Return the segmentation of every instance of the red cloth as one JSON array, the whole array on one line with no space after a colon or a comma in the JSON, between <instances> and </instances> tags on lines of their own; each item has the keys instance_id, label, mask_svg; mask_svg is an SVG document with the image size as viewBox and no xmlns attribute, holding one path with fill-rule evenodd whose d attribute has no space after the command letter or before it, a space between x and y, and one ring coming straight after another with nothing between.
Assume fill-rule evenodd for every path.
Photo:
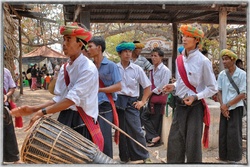
<instances>
[{"instance_id":1,"label":"red cloth","mask_svg":"<svg viewBox=\"0 0 250 167\"><path fill-rule=\"evenodd\" d=\"M21 116L19 117L15 117L15 127L20 128L24 127L23 126L23 121ZM9 102L10 108L11 109L12 109L16 108L16 104L12 101Z\"/></svg>"},{"instance_id":2,"label":"red cloth","mask_svg":"<svg viewBox=\"0 0 250 167\"><path fill-rule=\"evenodd\" d=\"M15 117L15 127L20 128L24 127L23 126L23 121L21 116L19 117ZM12 109L16 108L16 104L11 100L9 102L10 109ZM5 89L4 90L4 94L6 94L7 93Z\"/></svg>"},{"instance_id":3,"label":"red cloth","mask_svg":"<svg viewBox=\"0 0 250 167\"><path fill-rule=\"evenodd\" d=\"M207 105L205 100L203 99L201 99L202 103L204 107L204 114L203 121L205 125L204 131L203 134L203 141L202 141L205 148L208 148L209 144L209 134L210 118L210 111ZM177 64L179 73L182 79L187 87L192 90L196 93L196 88L194 86L189 83L186 72L183 61L183 55L179 55L177 58Z\"/></svg>"},{"instance_id":4,"label":"red cloth","mask_svg":"<svg viewBox=\"0 0 250 167\"><path fill-rule=\"evenodd\" d=\"M101 152L102 151L103 153L104 145L104 139L98 122L96 123L94 123L93 118L87 115L83 109L81 107L77 106L78 111L82 119L87 127L87 128L89 131L93 141L99 148ZM66 85L68 86L70 82L70 79L67 71L66 68L67 63L65 63L64 66L64 77Z\"/></svg>"},{"instance_id":5,"label":"red cloth","mask_svg":"<svg viewBox=\"0 0 250 167\"><path fill-rule=\"evenodd\" d=\"M151 75L151 79L152 85L151 90L154 90L156 87L154 84L153 71L153 70L150 71Z\"/></svg>"},{"instance_id":6,"label":"red cloth","mask_svg":"<svg viewBox=\"0 0 250 167\"><path fill-rule=\"evenodd\" d=\"M119 122L118 115L116 109L115 104L113 100L112 95L111 93L106 93L107 96L111 104L113 113L114 124L118 127L119 127ZM119 131L117 130L115 130L115 133L114 140L116 144L119 144ZM105 86L102 80L99 78L99 84L100 88L106 87Z\"/></svg>"}]
</instances>

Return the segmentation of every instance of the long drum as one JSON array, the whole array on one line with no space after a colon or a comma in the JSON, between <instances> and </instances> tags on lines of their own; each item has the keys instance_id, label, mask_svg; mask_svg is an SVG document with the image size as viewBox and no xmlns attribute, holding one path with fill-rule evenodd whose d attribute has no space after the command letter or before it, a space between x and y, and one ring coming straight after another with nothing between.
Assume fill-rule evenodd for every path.
<instances>
[{"instance_id":1,"label":"long drum","mask_svg":"<svg viewBox=\"0 0 250 167\"><path fill-rule=\"evenodd\" d=\"M26 137L23 144L21 151L21 156L22 160L26 163L37 164L72 164L95 163L118 163L101 152L97 146L91 141L84 137L80 134L69 127L49 117L42 117L36 124Z\"/></svg>"}]
</instances>

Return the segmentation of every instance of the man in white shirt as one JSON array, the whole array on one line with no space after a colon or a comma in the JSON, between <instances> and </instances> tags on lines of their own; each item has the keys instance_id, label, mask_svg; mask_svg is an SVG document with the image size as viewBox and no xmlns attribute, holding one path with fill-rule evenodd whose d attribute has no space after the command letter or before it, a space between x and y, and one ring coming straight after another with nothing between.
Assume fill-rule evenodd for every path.
<instances>
[{"instance_id":1,"label":"man in white shirt","mask_svg":"<svg viewBox=\"0 0 250 167\"><path fill-rule=\"evenodd\" d=\"M164 52L159 48L154 48L151 52L151 59L153 63L154 68L150 71L149 76L150 79L152 84L151 89L151 93L153 97L149 98L151 99L154 97L159 97L163 99L164 99L164 103L157 102L154 105L150 99L149 102L150 108L153 108L153 111L148 112L148 110L144 110L141 116L142 123L144 126L146 133L146 139L149 144L148 147L151 147L156 146L160 144L160 138L162 130L162 119L167 99L167 95L163 95L162 92L163 86L164 86L169 83L171 76L171 71L163 64L162 60L164 56Z\"/></svg>"},{"instance_id":2,"label":"man in white shirt","mask_svg":"<svg viewBox=\"0 0 250 167\"><path fill-rule=\"evenodd\" d=\"M201 47L202 39L205 35L198 25L182 25L180 28L181 33L183 34L182 38L184 49L183 54L177 58L176 82L165 87L165 92L170 92L176 90L175 94L177 102L170 131L168 140L167 161L169 163L185 163L185 158L187 163L202 163L202 150L201 141L203 129L203 121L205 124L203 143L206 147L208 143L209 113L205 110L207 106L203 98L210 97L217 93L218 89L217 83L213 72L212 65L208 58L203 55L199 50ZM183 72L184 69L187 72ZM187 79L184 78L185 75Z\"/></svg>"},{"instance_id":3,"label":"man in white shirt","mask_svg":"<svg viewBox=\"0 0 250 167\"><path fill-rule=\"evenodd\" d=\"M98 113L98 94L99 84L98 71L93 62L81 53L81 48L90 40L92 36L91 32L87 31L76 23L72 23L71 25L63 26L60 28L60 32L63 36L64 41L63 44L63 49L64 53L69 59L67 64L62 65L57 78L54 91L55 97L51 100L43 104L35 106L26 106L20 107L20 110L16 110L12 111L12 115L28 115L36 112L32 118L28 128L31 128L35 121L41 117L46 114L52 114L58 112L60 112L58 119L58 121L70 127L85 137L91 140L98 145L100 150L102 151L104 145L103 141L103 137L97 121ZM89 124L85 124L85 123L79 113L80 112L77 106L83 110L83 114L85 114L85 118L89 119ZM69 77L69 84L65 82L66 77L65 72L67 72Z\"/></svg>"},{"instance_id":4,"label":"man in white shirt","mask_svg":"<svg viewBox=\"0 0 250 167\"><path fill-rule=\"evenodd\" d=\"M133 51L135 47L133 43L129 42L122 42L115 48L121 58L121 62L117 64L122 77L121 86L122 84L122 89L117 92L118 96L116 103L117 111L119 119L119 124L121 129L125 131L125 132L146 147L146 142L143 131L141 127L140 114L139 110L146 102L150 94L150 87L151 83L142 68L135 64L130 62L131 56ZM133 141L121 133L119 143L119 154L121 161L126 162L130 161L143 160L146 164L149 160L149 156L148 151L141 148ZM139 96L139 84L143 87L144 91L141 101L137 101Z\"/></svg>"}]
</instances>

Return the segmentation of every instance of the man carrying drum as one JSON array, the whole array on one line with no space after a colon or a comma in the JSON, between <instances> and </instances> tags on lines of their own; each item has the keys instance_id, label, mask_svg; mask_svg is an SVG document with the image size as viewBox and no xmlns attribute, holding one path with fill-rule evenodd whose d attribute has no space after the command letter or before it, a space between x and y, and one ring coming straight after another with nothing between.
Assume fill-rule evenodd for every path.
<instances>
[{"instance_id":1,"label":"man carrying drum","mask_svg":"<svg viewBox=\"0 0 250 167\"><path fill-rule=\"evenodd\" d=\"M72 23L71 25L61 26L60 31L61 35L63 35L63 49L64 53L69 59L67 63L61 66L56 82L54 91L55 97L46 103L34 106L23 106L11 111L11 115L16 116L25 116L34 113L27 130L31 128L35 121L47 114L52 114L60 111L58 121L70 127L85 137L91 140L98 146L101 151L103 151L104 141L97 119L98 115L98 96L99 82L98 71L93 62L81 53L81 48L90 40L92 36L91 32L87 31L76 23Z\"/></svg>"}]
</instances>

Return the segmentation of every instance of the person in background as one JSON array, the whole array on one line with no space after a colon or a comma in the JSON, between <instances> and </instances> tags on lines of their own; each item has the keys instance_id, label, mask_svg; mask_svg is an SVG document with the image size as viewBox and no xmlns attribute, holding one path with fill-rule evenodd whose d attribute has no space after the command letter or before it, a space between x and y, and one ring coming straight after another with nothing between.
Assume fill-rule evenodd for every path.
<instances>
[{"instance_id":1,"label":"person in background","mask_svg":"<svg viewBox=\"0 0 250 167\"><path fill-rule=\"evenodd\" d=\"M242 160L242 125L243 109L244 105L242 100L246 98L246 72L242 70L235 65L235 62L238 57L235 53L228 49L224 49L220 51L220 56L222 59L225 70L221 71L218 77L218 98L220 105L221 112L220 116L219 135L219 160L226 161L236 162ZM228 79L227 73L229 74L239 90L239 94L230 82L229 77Z\"/></svg>"},{"instance_id":2,"label":"person in background","mask_svg":"<svg viewBox=\"0 0 250 167\"><path fill-rule=\"evenodd\" d=\"M43 76L47 74L48 72L48 70L46 64L45 64L41 67L41 71L43 75Z\"/></svg>"},{"instance_id":3,"label":"person in background","mask_svg":"<svg viewBox=\"0 0 250 167\"><path fill-rule=\"evenodd\" d=\"M7 163L21 164L23 163L20 159L19 150L16 136L14 126L12 119L11 117L8 121L4 121L3 124L3 145L2 143L3 149L3 160L4 164ZM11 97L14 93L16 88L16 85L11 75L10 71L6 68L4 68L4 78L3 82L4 96L3 100L4 106L8 107L10 110L10 105L9 101ZM9 118L8 117L9 113L5 113L4 116L4 120ZM5 44L4 46L4 54L5 52ZM7 112L9 111L7 110L6 110Z\"/></svg>"},{"instance_id":4,"label":"person in background","mask_svg":"<svg viewBox=\"0 0 250 167\"><path fill-rule=\"evenodd\" d=\"M240 59L237 59L236 62L236 66L241 69L244 70L243 63L244 62Z\"/></svg>"},{"instance_id":5,"label":"person in background","mask_svg":"<svg viewBox=\"0 0 250 167\"><path fill-rule=\"evenodd\" d=\"M201 141L203 129L203 121L205 125L203 143L205 147L208 147L209 118L209 112L204 98L212 97L218 91L216 79L212 68L212 64L209 59L202 54L199 49L201 46L204 34L201 28L198 24L194 24L190 25L183 25L179 28L182 35L182 40L184 48L183 55L178 56L176 60L176 82L172 84L169 84L164 87L164 91L169 92L175 90L176 100L176 106L169 134L167 150L167 163L202 163L202 143Z\"/></svg>"},{"instance_id":6,"label":"person in background","mask_svg":"<svg viewBox=\"0 0 250 167\"><path fill-rule=\"evenodd\" d=\"M26 76L29 84L30 89L31 89L32 81L31 73L33 65L34 64L29 64L29 66L26 72Z\"/></svg>"},{"instance_id":7,"label":"person in background","mask_svg":"<svg viewBox=\"0 0 250 167\"><path fill-rule=\"evenodd\" d=\"M118 112L119 122L120 128L137 141L144 146L146 146L146 140L144 136L144 133L141 126L140 113L139 111L142 106L144 106L150 94L150 87L151 83L150 81L141 67L131 62L132 51L135 49L134 43L128 42L123 42L116 46L116 50L122 60L117 64L122 78L122 82L121 80L122 87L121 91L118 91L118 98L116 102L117 112ZM149 154L147 150L145 150L139 146L133 141L121 133L119 143L119 156L121 161L124 162L142 160L146 163L150 163ZM138 101L139 93L139 85L141 85L144 90L143 94L142 99Z\"/></svg>"},{"instance_id":8,"label":"person in background","mask_svg":"<svg viewBox=\"0 0 250 167\"><path fill-rule=\"evenodd\" d=\"M72 24L60 27L60 34L63 35L63 50L65 55L69 58L67 63L61 66L55 85L54 92L55 96L50 100L42 104L34 106L25 106L19 107L15 110L11 110L11 114L15 116L24 115L22 116L33 114L27 129L31 128L35 121L47 114L53 114L59 112L58 121L63 124L68 126L76 131L86 138L94 142L102 152L103 150L104 142L102 134L97 120L98 116L98 94L99 84L98 71L95 65L85 56L81 52L82 46L90 40L92 36L91 32L87 31L76 23L72 23Z\"/></svg>"},{"instance_id":9,"label":"person in background","mask_svg":"<svg viewBox=\"0 0 250 167\"><path fill-rule=\"evenodd\" d=\"M37 88L40 88L41 90L42 86L42 81L43 73L38 66L37 71Z\"/></svg>"},{"instance_id":10,"label":"person in background","mask_svg":"<svg viewBox=\"0 0 250 167\"><path fill-rule=\"evenodd\" d=\"M140 66L146 73L147 75L148 71L152 70L153 66L152 65L144 56L140 55L143 48L144 48L144 44L139 41L133 41L134 45L135 43L135 48L132 53L132 57L131 62L132 62Z\"/></svg>"},{"instance_id":11,"label":"person in background","mask_svg":"<svg viewBox=\"0 0 250 167\"><path fill-rule=\"evenodd\" d=\"M33 91L37 89L37 77L38 75L37 64L34 64L34 65L31 71L32 82L31 89Z\"/></svg>"},{"instance_id":12,"label":"person in background","mask_svg":"<svg viewBox=\"0 0 250 167\"><path fill-rule=\"evenodd\" d=\"M47 90L48 90L48 88L51 78L49 74L47 72L45 79L44 78L45 85L44 89Z\"/></svg>"},{"instance_id":13,"label":"person in background","mask_svg":"<svg viewBox=\"0 0 250 167\"><path fill-rule=\"evenodd\" d=\"M153 107L155 112L151 111L150 113L145 110L143 112L141 116L142 123L144 126L146 133L146 139L149 144L148 147L158 146L160 142L160 138L162 130L162 120L166 104L149 104L155 106L150 106L150 108ZM162 92L163 86L164 86L169 83L171 76L171 71L163 64L162 60L164 56L164 52L159 48L154 48L151 52L151 58L154 68L150 72L149 78L150 78L152 84L151 87L151 95L154 94L161 96L162 96Z\"/></svg>"},{"instance_id":14,"label":"person in background","mask_svg":"<svg viewBox=\"0 0 250 167\"><path fill-rule=\"evenodd\" d=\"M117 114L114 103L117 99L117 95L116 92L121 90L121 76L118 68L116 64L106 58L103 54L106 48L106 44L104 38L100 36L93 36L88 42L88 47L87 49L89 57L94 59L93 61L97 68L99 73L99 90L98 97L99 111L99 115L100 115L112 123L113 122L119 126ZM99 124L104 137L104 149L103 153L104 153L113 159L113 154L112 133L112 129L111 125L99 117L98 120ZM118 136L115 136L115 141L118 140ZM110 100L108 96L110 96Z\"/></svg>"}]
</instances>

